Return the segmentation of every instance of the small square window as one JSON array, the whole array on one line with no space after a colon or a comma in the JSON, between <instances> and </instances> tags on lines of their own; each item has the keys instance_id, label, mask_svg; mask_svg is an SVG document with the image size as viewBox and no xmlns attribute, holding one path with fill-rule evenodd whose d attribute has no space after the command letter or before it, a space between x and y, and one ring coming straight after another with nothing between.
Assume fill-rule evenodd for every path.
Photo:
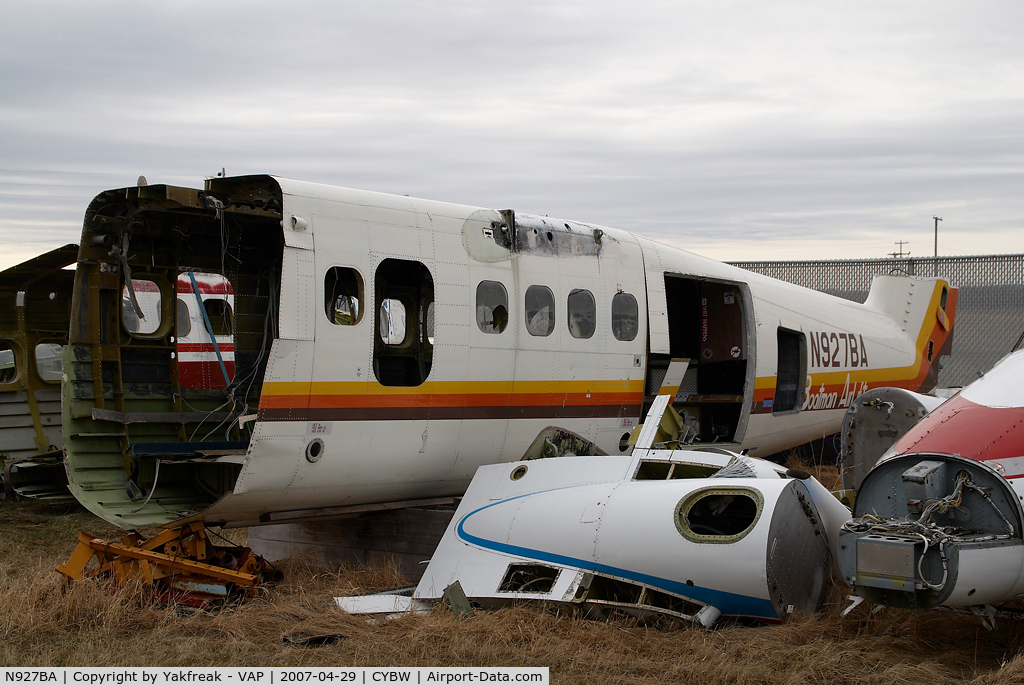
<instances>
[{"instance_id":1,"label":"small square window","mask_svg":"<svg viewBox=\"0 0 1024 685\"><path fill-rule=\"evenodd\" d=\"M630 341L636 338L639 326L638 305L634 296L628 293L620 292L615 295L612 300L612 331L615 338L621 341Z\"/></svg>"},{"instance_id":2,"label":"small square window","mask_svg":"<svg viewBox=\"0 0 1024 685\"><path fill-rule=\"evenodd\" d=\"M576 338L587 339L592 337L596 329L596 303L593 295L589 290L581 289L573 289L567 299L568 327L571 335Z\"/></svg>"},{"instance_id":3,"label":"small square window","mask_svg":"<svg viewBox=\"0 0 1024 685\"><path fill-rule=\"evenodd\" d=\"M548 336L553 332L555 324L555 300L552 292L548 287L540 285L530 285L525 294L525 315L527 331L534 336Z\"/></svg>"},{"instance_id":4,"label":"small square window","mask_svg":"<svg viewBox=\"0 0 1024 685\"><path fill-rule=\"evenodd\" d=\"M19 376L16 360L15 351L9 342L5 341L0 341L0 383L11 383L17 380Z\"/></svg>"},{"instance_id":5,"label":"small square window","mask_svg":"<svg viewBox=\"0 0 1024 685\"><path fill-rule=\"evenodd\" d=\"M502 283L494 281L482 281L477 285L476 296L476 319L478 327L482 332L490 334L501 334L507 326L509 317L507 291Z\"/></svg>"},{"instance_id":6,"label":"small square window","mask_svg":"<svg viewBox=\"0 0 1024 685\"><path fill-rule=\"evenodd\" d=\"M36 366L39 377L44 381L49 382L60 382L62 375L62 360L63 346L55 343L39 343L35 349Z\"/></svg>"},{"instance_id":7,"label":"small square window","mask_svg":"<svg viewBox=\"0 0 1024 685\"><path fill-rule=\"evenodd\" d=\"M324 283L325 309L329 321L336 325L349 326L356 325L361 320L363 309L363 281L359 273L354 269L346 267L331 267L325 276Z\"/></svg>"},{"instance_id":8,"label":"small square window","mask_svg":"<svg viewBox=\"0 0 1024 685\"><path fill-rule=\"evenodd\" d=\"M127 284L122 289L122 322L126 330L130 333L140 335L150 335L154 333L160 328L161 320L161 292L158 283L145 279L132 279L132 287L138 307L133 302Z\"/></svg>"}]
</instances>

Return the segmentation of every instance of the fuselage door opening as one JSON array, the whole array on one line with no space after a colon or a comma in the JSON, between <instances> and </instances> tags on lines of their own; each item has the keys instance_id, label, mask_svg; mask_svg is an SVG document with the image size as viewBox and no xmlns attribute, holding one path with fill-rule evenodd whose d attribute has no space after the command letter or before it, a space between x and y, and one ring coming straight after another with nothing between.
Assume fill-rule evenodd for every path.
<instances>
[{"instance_id":1,"label":"fuselage door opening","mask_svg":"<svg viewBox=\"0 0 1024 685\"><path fill-rule=\"evenodd\" d=\"M664 277L669 331L669 354L650 354L645 395L645 413L656 395L673 395L673 405L687 427L681 438L686 443L733 443L741 441L749 411L753 385L753 352L748 349L751 313L746 289L743 284L692 278L666 273Z\"/></svg>"},{"instance_id":2,"label":"fuselage door opening","mask_svg":"<svg viewBox=\"0 0 1024 685\"><path fill-rule=\"evenodd\" d=\"M427 267L420 262L396 259L384 259L377 268L375 279L376 319L373 362L375 376L380 384L386 386L420 386L430 373L433 355L433 313L434 291L433 280Z\"/></svg>"}]
</instances>

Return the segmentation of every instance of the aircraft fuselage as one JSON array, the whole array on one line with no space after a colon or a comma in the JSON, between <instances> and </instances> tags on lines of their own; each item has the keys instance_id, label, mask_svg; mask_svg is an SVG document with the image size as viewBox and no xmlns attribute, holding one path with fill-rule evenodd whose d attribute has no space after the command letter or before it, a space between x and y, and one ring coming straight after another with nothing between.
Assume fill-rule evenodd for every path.
<instances>
[{"instance_id":1,"label":"aircraft fuselage","mask_svg":"<svg viewBox=\"0 0 1024 685\"><path fill-rule=\"evenodd\" d=\"M97 196L86 216L67 352L64 426L72 491L94 512L125 527L170 523L185 516L240 526L269 521L274 513L459 495L480 465L518 460L543 428L556 425L591 440L609 454L626 453L630 434L655 396L668 393L688 423L686 439L766 456L838 430L848 403L867 389L884 385L917 390L933 386L939 357L950 338L956 291L941 279L879 277L863 305L758 275L620 230L582 223L264 177L210 179L205 192L161 186L112 191ZM229 388L195 387L180 371L172 312L182 273L222 274L232 283L227 315L234 360ZM145 281L159 289L161 318L142 336L124 324L126 265L132 282Z\"/></svg>"}]
</instances>

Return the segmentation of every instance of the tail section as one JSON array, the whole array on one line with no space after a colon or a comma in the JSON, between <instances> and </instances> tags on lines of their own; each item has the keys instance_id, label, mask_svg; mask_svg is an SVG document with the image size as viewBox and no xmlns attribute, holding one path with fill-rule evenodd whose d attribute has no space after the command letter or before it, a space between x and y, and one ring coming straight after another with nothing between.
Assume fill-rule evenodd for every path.
<instances>
[{"instance_id":1,"label":"tail section","mask_svg":"<svg viewBox=\"0 0 1024 685\"><path fill-rule=\"evenodd\" d=\"M958 290L950 286L946 280L939 278L918 279L901 276L875 276L865 305L885 313L913 339L915 343L917 375L909 380L905 386L909 390L926 393L936 387L941 358L951 353L954 322Z\"/></svg>"}]
</instances>

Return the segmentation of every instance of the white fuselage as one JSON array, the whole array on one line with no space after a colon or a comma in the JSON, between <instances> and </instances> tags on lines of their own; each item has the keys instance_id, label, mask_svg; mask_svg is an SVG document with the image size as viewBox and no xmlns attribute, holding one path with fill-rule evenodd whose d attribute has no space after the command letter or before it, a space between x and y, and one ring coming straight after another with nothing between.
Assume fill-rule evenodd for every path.
<instances>
[{"instance_id":1,"label":"white fuselage","mask_svg":"<svg viewBox=\"0 0 1024 685\"><path fill-rule=\"evenodd\" d=\"M763 456L836 432L849 401L871 386L890 385L918 389L929 366L923 350L939 329L935 316L944 281L889 278L864 306L761 276L618 230L538 217L516 216L518 250L500 244L502 215L491 210L279 180L284 193L284 249L278 337L273 343L251 444L235 490L201 514L208 521L254 522L266 512L417 499L462 493L479 465L518 460L543 427L554 425L576 432L611 454L621 454L651 392L676 394L676 408L691 411L704 423L703 437ZM650 389L652 361L686 356L692 368L725 370L697 380L706 387ZM780 365L779 341L784 334L798 341L790 409L779 411L776 388ZM628 294L640 313L632 324L612 311ZM332 289L347 278L350 299L332 315ZM592 313L573 311L584 290L594 301ZM554 307L536 308L538 286L549 292ZM322 441L314 461L307 456L315 440ZM403 303L405 320L396 323L397 302ZM678 304L692 291L702 302ZM508 295L497 310L493 293ZM404 340L394 330L405 325Z\"/></svg>"}]
</instances>

